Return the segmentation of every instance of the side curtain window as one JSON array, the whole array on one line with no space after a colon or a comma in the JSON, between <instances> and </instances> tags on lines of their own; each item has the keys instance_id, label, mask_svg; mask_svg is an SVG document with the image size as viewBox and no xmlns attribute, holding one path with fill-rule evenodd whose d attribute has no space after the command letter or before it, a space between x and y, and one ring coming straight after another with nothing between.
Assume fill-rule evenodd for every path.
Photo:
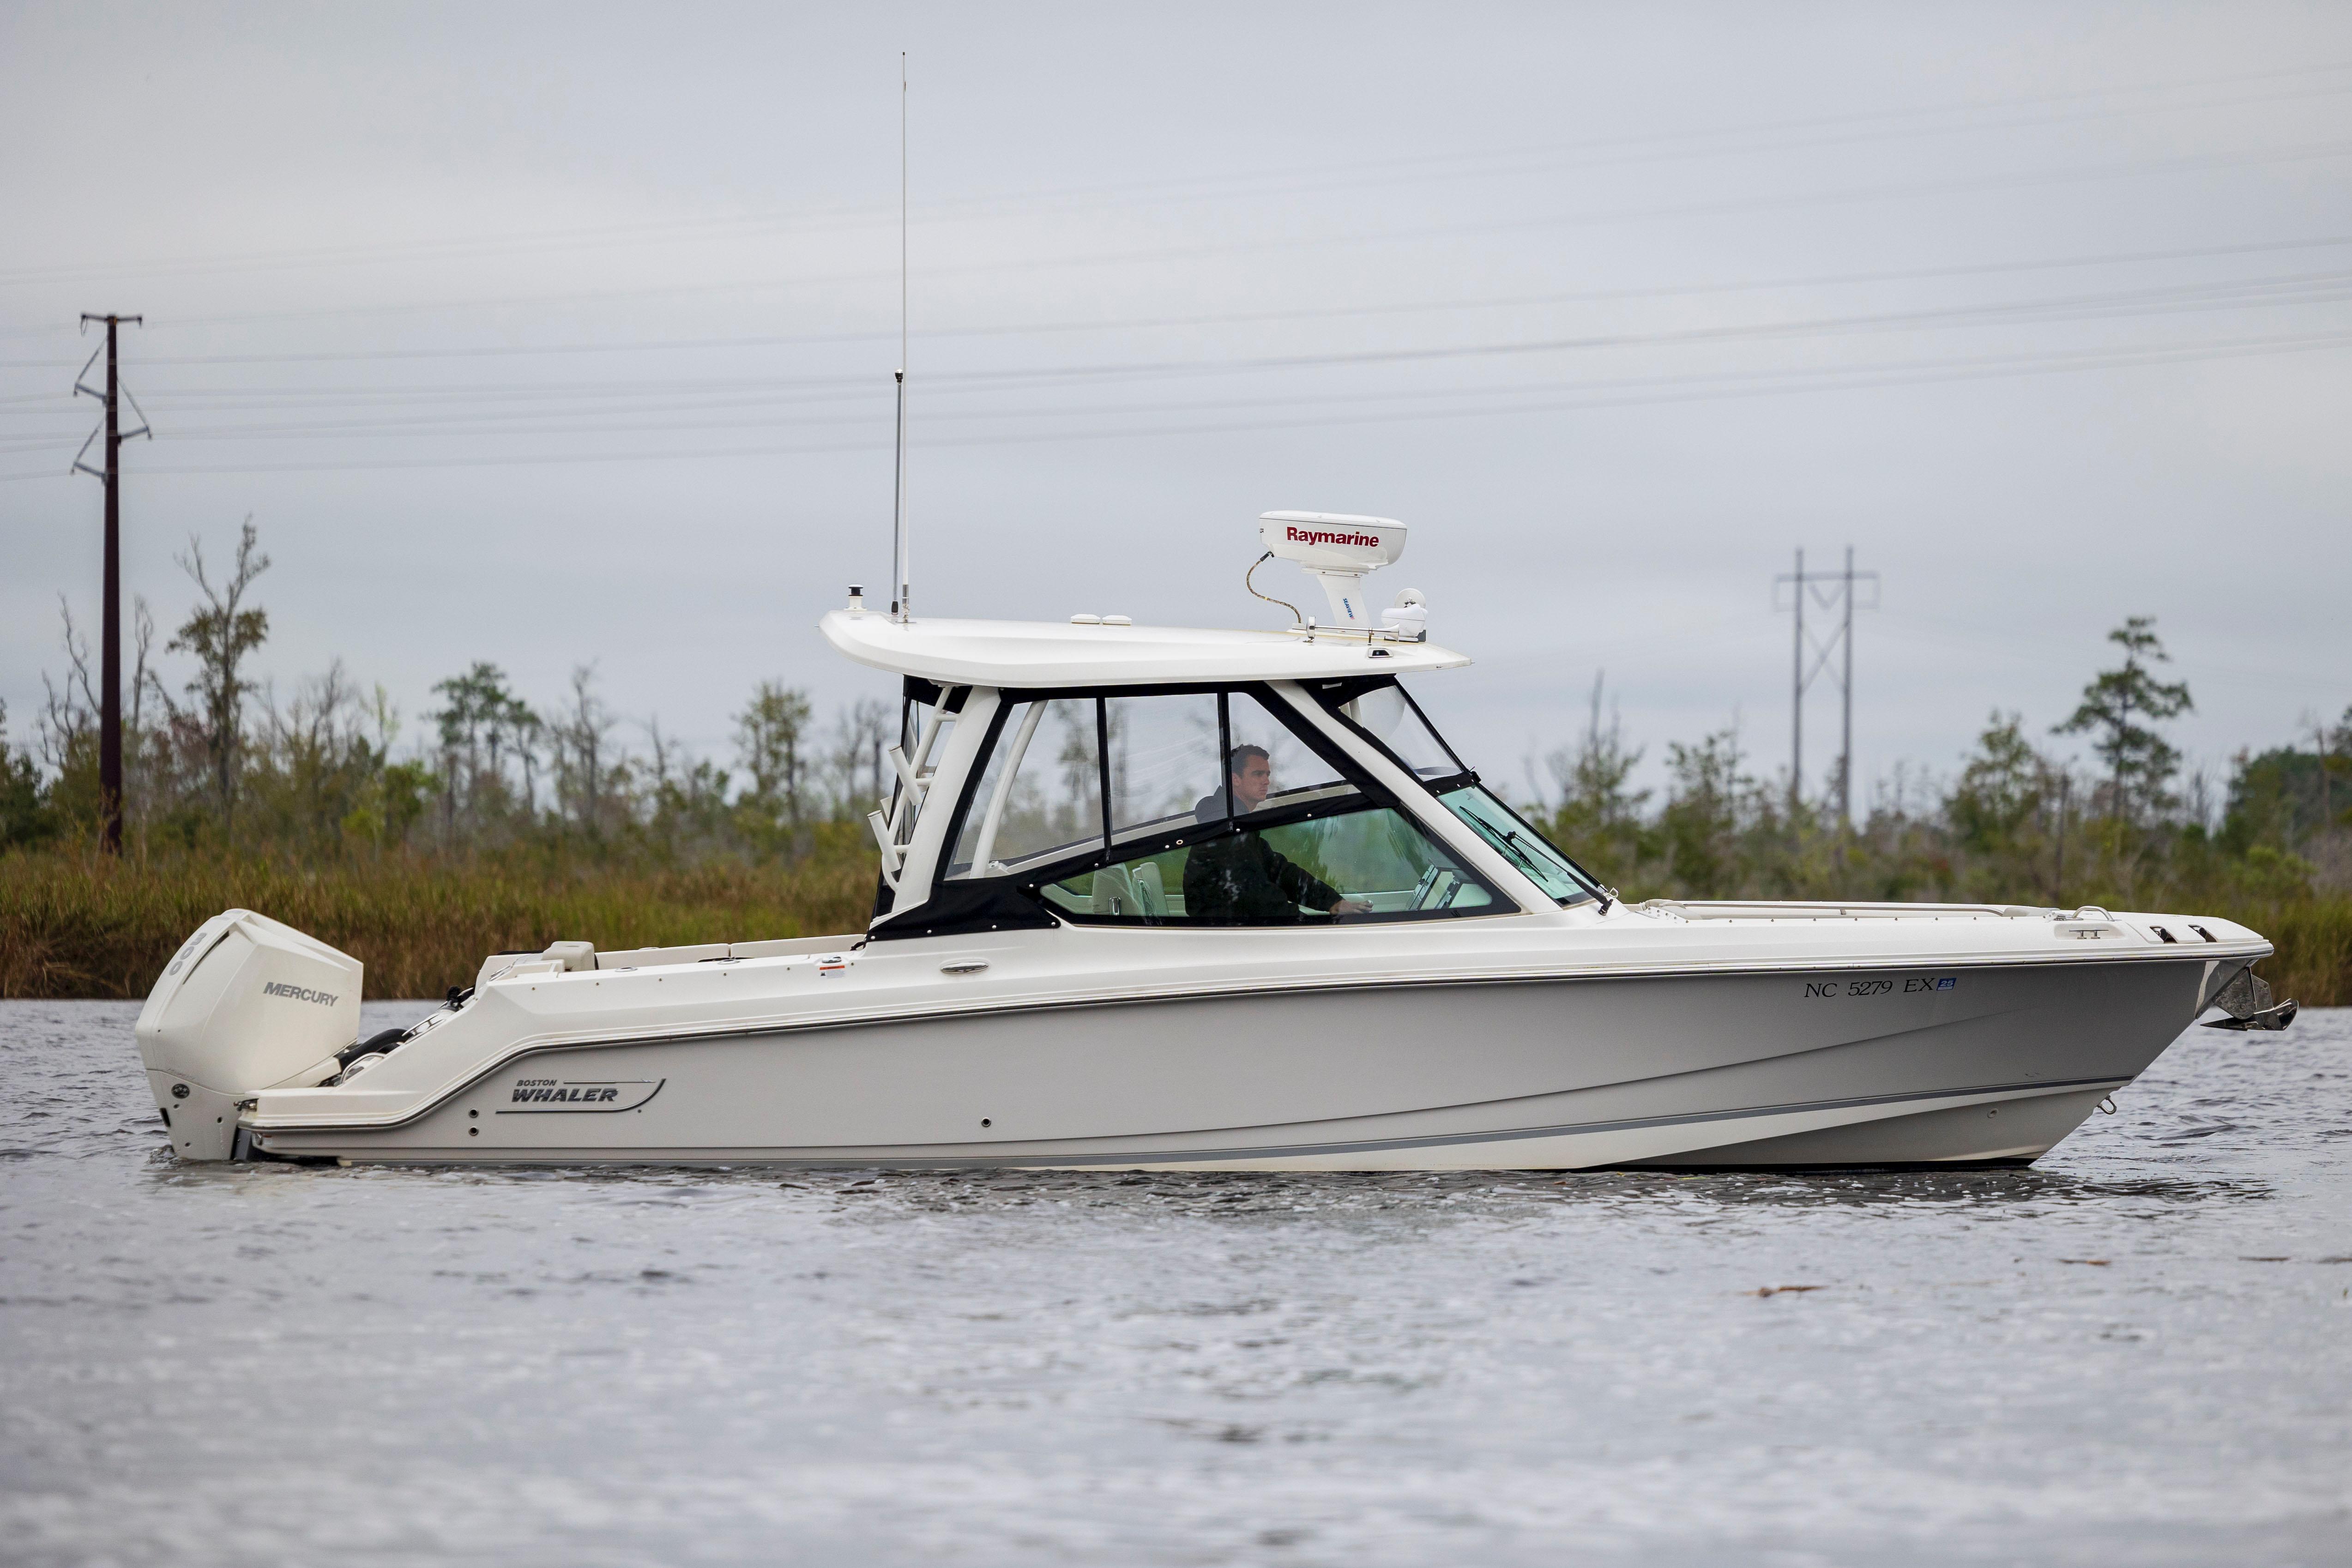
<instances>
[{"instance_id":1,"label":"side curtain window","mask_svg":"<svg viewBox=\"0 0 2352 1568\"><path fill-rule=\"evenodd\" d=\"M995 743L970 800L948 873L950 879L999 876L1099 847L1103 842L1097 702L1090 700L1051 700L1019 702L1003 712Z\"/></svg>"},{"instance_id":2,"label":"side curtain window","mask_svg":"<svg viewBox=\"0 0 2352 1568\"><path fill-rule=\"evenodd\" d=\"M1033 699L1010 705L998 717L995 740L964 806L949 879L1027 878L1046 904L1070 919L1212 926L1274 926L1347 920L1421 919L1507 910L1513 907L1401 812L1370 795L1306 738L1295 714L1247 689L1220 691Z\"/></svg>"},{"instance_id":3,"label":"side curtain window","mask_svg":"<svg viewBox=\"0 0 2352 1568\"><path fill-rule=\"evenodd\" d=\"M1221 816L1225 809L1218 792L1221 727L1219 697L1213 692L1133 697L1054 699L1020 703L1008 710L967 810L948 874L950 879L999 876L1185 826L1207 811Z\"/></svg>"},{"instance_id":4,"label":"side curtain window","mask_svg":"<svg viewBox=\"0 0 2352 1568\"><path fill-rule=\"evenodd\" d=\"M1009 707L968 804L947 874L950 879L1009 875L1097 849L1114 854L1118 845L1260 807L1270 799L1286 806L1355 795L1355 788L1305 744L1282 719L1247 692L1193 692L1124 697L1030 700ZM1259 795L1238 805L1229 795L1228 756L1244 777L1241 788Z\"/></svg>"},{"instance_id":5,"label":"side curtain window","mask_svg":"<svg viewBox=\"0 0 2352 1568\"><path fill-rule=\"evenodd\" d=\"M1248 816L1252 811L1289 808L1360 797L1358 788L1300 738L1288 718L1269 709L1253 694L1234 691L1228 700L1233 786L1236 792L1234 815ZM1266 774L1261 795L1255 776L1262 762Z\"/></svg>"},{"instance_id":6,"label":"side curtain window","mask_svg":"<svg viewBox=\"0 0 2352 1568\"><path fill-rule=\"evenodd\" d=\"M1111 698L1104 700L1104 735L1108 748L1107 790L1112 844L1177 828L1207 816L1222 816L1226 809L1217 792L1220 747L1219 699L1213 692Z\"/></svg>"},{"instance_id":7,"label":"side curtain window","mask_svg":"<svg viewBox=\"0 0 2352 1568\"><path fill-rule=\"evenodd\" d=\"M1249 826L1246 815L1208 826L1188 844L1066 877L1040 888L1041 896L1056 911L1075 920L1202 926L1275 926L1328 923L1334 921L1419 920L1495 911L1498 902L1492 891L1444 848L1393 809L1369 805L1265 828Z\"/></svg>"}]
</instances>

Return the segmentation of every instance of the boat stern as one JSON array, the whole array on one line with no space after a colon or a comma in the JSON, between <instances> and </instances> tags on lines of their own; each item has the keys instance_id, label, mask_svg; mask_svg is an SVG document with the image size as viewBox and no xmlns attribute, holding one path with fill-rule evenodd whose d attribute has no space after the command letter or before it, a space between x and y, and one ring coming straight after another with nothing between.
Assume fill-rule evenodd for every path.
<instances>
[{"instance_id":1,"label":"boat stern","mask_svg":"<svg viewBox=\"0 0 2352 1568\"><path fill-rule=\"evenodd\" d=\"M178 1158L189 1161L222 1161L234 1157L240 1107L260 1089L322 1082L341 1069L337 1053L357 1038L363 969L359 961L276 921L245 910L230 910L206 921L175 953L145 1002L135 1029L141 1058Z\"/></svg>"}]
</instances>

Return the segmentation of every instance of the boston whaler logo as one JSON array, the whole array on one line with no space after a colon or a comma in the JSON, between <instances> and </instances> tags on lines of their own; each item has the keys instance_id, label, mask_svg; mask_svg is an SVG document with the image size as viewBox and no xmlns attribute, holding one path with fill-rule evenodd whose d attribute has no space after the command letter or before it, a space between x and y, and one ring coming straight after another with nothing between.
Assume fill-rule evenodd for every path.
<instances>
[{"instance_id":1,"label":"boston whaler logo","mask_svg":"<svg viewBox=\"0 0 2352 1568\"><path fill-rule=\"evenodd\" d=\"M281 997L328 1006L335 1005L338 995L303 987L288 983L273 982L265 984L261 989L264 995Z\"/></svg>"},{"instance_id":2,"label":"boston whaler logo","mask_svg":"<svg viewBox=\"0 0 2352 1568\"><path fill-rule=\"evenodd\" d=\"M615 1112L640 1109L658 1092L667 1080L562 1080L541 1078L518 1078L511 1088L512 1103L497 1111L497 1115L572 1112Z\"/></svg>"}]
</instances>

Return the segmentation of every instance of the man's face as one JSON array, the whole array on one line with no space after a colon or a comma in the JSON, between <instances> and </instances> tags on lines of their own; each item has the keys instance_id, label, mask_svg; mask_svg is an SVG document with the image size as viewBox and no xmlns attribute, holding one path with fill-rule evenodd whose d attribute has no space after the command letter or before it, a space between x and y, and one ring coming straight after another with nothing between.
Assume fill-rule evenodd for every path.
<instances>
[{"instance_id":1,"label":"man's face","mask_svg":"<svg viewBox=\"0 0 2352 1568\"><path fill-rule=\"evenodd\" d=\"M1234 773L1233 789L1238 810L1254 811L1263 805L1270 790L1271 771L1268 760L1263 757L1244 757L1243 765Z\"/></svg>"}]
</instances>

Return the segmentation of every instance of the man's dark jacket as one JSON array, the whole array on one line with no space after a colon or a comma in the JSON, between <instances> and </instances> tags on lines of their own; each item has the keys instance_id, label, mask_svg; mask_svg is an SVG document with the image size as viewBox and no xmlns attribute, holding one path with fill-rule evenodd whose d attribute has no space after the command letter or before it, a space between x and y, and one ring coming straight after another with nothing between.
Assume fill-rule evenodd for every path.
<instances>
[{"instance_id":1,"label":"man's dark jacket","mask_svg":"<svg viewBox=\"0 0 2352 1568\"><path fill-rule=\"evenodd\" d=\"M1327 911L1342 895L1275 850L1259 832L1246 830L1221 835L1196 844L1189 854L1182 879L1187 921L1207 924L1258 924L1296 923L1302 920L1300 906ZM1223 812L1223 796L1212 793L1195 805L1195 818L1206 824L1219 821Z\"/></svg>"}]
</instances>

